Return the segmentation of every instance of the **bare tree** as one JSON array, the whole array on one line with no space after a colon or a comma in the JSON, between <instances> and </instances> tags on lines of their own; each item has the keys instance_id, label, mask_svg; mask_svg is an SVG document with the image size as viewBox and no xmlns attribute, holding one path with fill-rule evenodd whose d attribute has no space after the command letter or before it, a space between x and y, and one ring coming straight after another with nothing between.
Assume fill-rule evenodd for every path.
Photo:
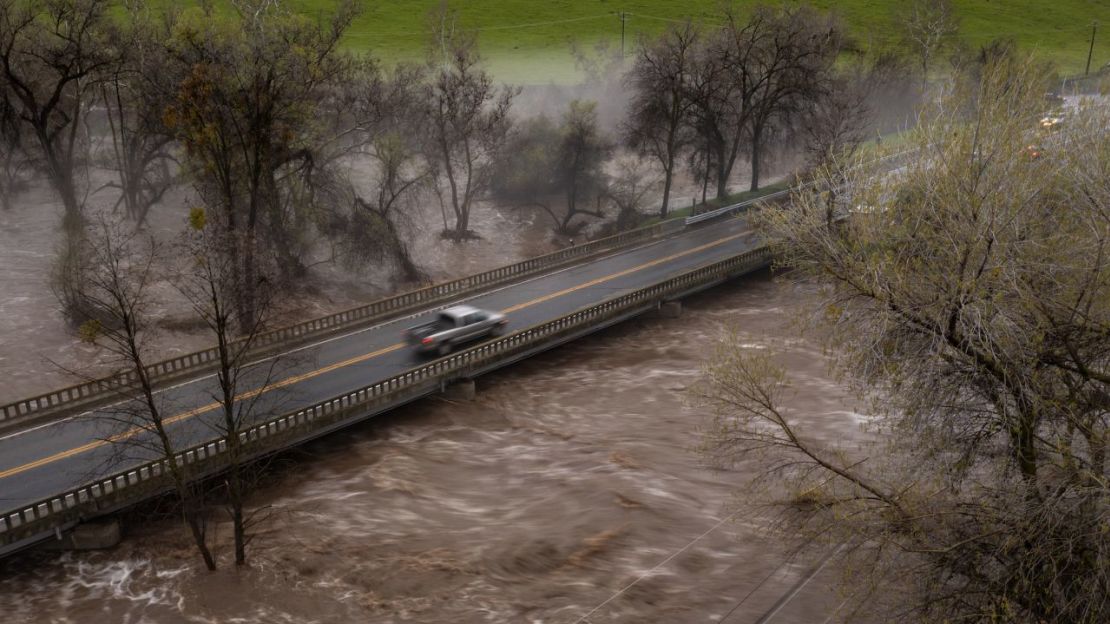
<instances>
[{"instance_id":1,"label":"bare tree","mask_svg":"<svg viewBox=\"0 0 1110 624\"><path fill-rule=\"evenodd\" d=\"M160 84L167 79L168 60L164 43L172 34L172 15L160 27L141 3L129 0L126 4L128 18L124 27L113 31L113 44L124 52L122 61L104 71L99 93L109 125L111 140L111 161L120 178L104 186L121 191L115 207L123 204L127 216L139 226L143 224L151 207L157 204L176 181L170 164L176 164L170 150L174 135L164 127L162 115L171 102L170 93L172 85Z\"/></svg>"},{"instance_id":2,"label":"bare tree","mask_svg":"<svg viewBox=\"0 0 1110 624\"><path fill-rule=\"evenodd\" d=\"M156 278L155 267L161 250L152 238L140 238L136 233L126 234L116 225L102 221L90 227L80 259L86 269L77 294L91 318L81 326L82 339L96 344L113 356L120 369L135 375L135 384L119 389L122 404L97 413L114 426L107 439L116 451L115 461L130 462L154 458L163 460L181 507L182 517L207 568L215 571L216 563L208 544L204 494L191 465L177 461L176 455L183 448L169 428L172 421L149 373L147 363L152 359L149 345L151 336L150 313L153 302L151 288Z\"/></svg>"},{"instance_id":3,"label":"bare tree","mask_svg":"<svg viewBox=\"0 0 1110 624\"><path fill-rule=\"evenodd\" d=\"M475 199L489 189L494 165L511 127L509 112L516 91L509 88L497 89L488 73L482 68L474 34L456 29L454 12L444 3L429 17L433 28L429 78L423 93L423 111L427 131L425 151L440 193L445 235L457 241L473 235L469 228L470 213ZM439 183L444 178L448 187L446 199L442 194ZM448 223L446 206L450 206L454 219L453 226Z\"/></svg>"},{"instance_id":4,"label":"bare tree","mask_svg":"<svg viewBox=\"0 0 1110 624\"><path fill-rule=\"evenodd\" d=\"M254 458L243 448L246 428L276 414L282 398L275 378L288 366L287 358L273 357L257 362L257 338L267 329L276 291L272 279L264 280L256 292L258 312L246 325L240 324L236 309L236 258L227 252L234 246L228 244L219 223L209 223L194 213L192 231L187 233L180 247L180 257L189 259L174 278L175 287L186 299L215 341L218 357L215 374L219 386L212 397L219 406L217 417L205 420L211 431L226 443L227 466L221 477L226 490L226 505L232 524L236 565L244 565L247 559L247 548L253 537L252 529L267 517L264 509L246 510L247 497L257 481L258 467L251 464Z\"/></svg>"},{"instance_id":5,"label":"bare tree","mask_svg":"<svg viewBox=\"0 0 1110 624\"><path fill-rule=\"evenodd\" d=\"M843 218L830 223L820 191L798 191L790 204L764 208L759 219L782 264L819 283L825 299L813 319L835 354L835 366L870 404L877 442L854 448L819 444L783 403L788 374L769 359L727 344L710 368L701 394L716 412L705 450L726 463L761 453L766 476L786 494L778 526L815 540L845 544L839 552L852 576L859 609L870 601L886 608L885 620L934 621L1101 622L1110 617L1110 471L1106 454L1110 352L1107 247L1110 243L1109 112L1100 106L1082 109L1038 157L1025 151L1049 75L1036 60L1020 56L989 61L978 84L957 79L942 102L925 113L911 140L922 156L893 177L874 166L838 167L852 172L841 201ZM822 172L817 181L836 181Z\"/></svg>"},{"instance_id":6,"label":"bare tree","mask_svg":"<svg viewBox=\"0 0 1110 624\"><path fill-rule=\"evenodd\" d=\"M421 193L427 191L432 182L427 163L421 158L422 118L420 111L420 99L426 72L422 66L403 63L386 72L375 62L365 62L353 83L351 107L354 111L353 155L366 159L370 166L369 176L362 172L348 181L350 212L335 214L332 223L345 249L344 259L349 263L359 264L374 260L392 259L400 270L401 279L407 281L424 281L427 275L414 263L409 245L417 230L412 212Z\"/></svg>"},{"instance_id":7,"label":"bare tree","mask_svg":"<svg viewBox=\"0 0 1110 624\"><path fill-rule=\"evenodd\" d=\"M9 210L13 207L13 199L28 188L31 171L31 162L24 149L24 145L29 139L24 126L19 119L17 111L10 99L10 93L0 80L0 209Z\"/></svg>"},{"instance_id":8,"label":"bare tree","mask_svg":"<svg viewBox=\"0 0 1110 624\"><path fill-rule=\"evenodd\" d=\"M669 29L657 39L642 41L632 68L627 79L633 91L627 119L623 129L626 143L639 152L657 159L664 172L663 194L660 212L662 219L667 216L676 163L692 138L688 122L693 101L690 95L691 76L697 53L698 31L691 22L687 22Z\"/></svg>"},{"instance_id":9,"label":"bare tree","mask_svg":"<svg viewBox=\"0 0 1110 624\"><path fill-rule=\"evenodd\" d=\"M729 31L738 43L732 48L743 52L732 63L742 69L741 92L748 103L749 112L746 123L750 143L751 191L759 189L763 153L769 133L789 125L791 120L807 103L825 96L830 92L834 65L843 47L844 35L839 21L806 5L778 9L757 8L753 16L742 26L737 23L738 17L729 11Z\"/></svg>"},{"instance_id":10,"label":"bare tree","mask_svg":"<svg viewBox=\"0 0 1110 624\"><path fill-rule=\"evenodd\" d=\"M694 168L702 170L703 191L708 188L711 179L715 181L717 198L728 196L728 181L731 177L737 158L746 140L746 128L749 106L745 91L743 66L745 62L742 58L749 50L738 33L718 29L704 37L691 72L688 96L691 104L689 124L697 133L692 156Z\"/></svg>"},{"instance_id":11,"label":"bare tree","mask_svg":"<svg viewBox=\"0 0 1110 624\"><path fill-rule=\"evenodd\" d=\"M927 87L930 69L934 60L952 41L959 29L959 21L950 0L912 0L900 5L894 19L902 45L918 60L921 71L923 90Z\"/></svg>"},{"instance_id":12,"label":"bare tree","mask_svg":"<svg viewBox=\"0 0 1110 624\"><path fill-rule=\"evenodd\" d=\"M585 47L575 40L570 41L570 53L574 60L576 69L584 76L582 86L589 88L594 87L620 86L610 78L624 74L625 68L625 59L619 47L613 44L611 40L603 38L598 40L591 46Z\"/></svg>"},{"instance_id":13,"label":"bare tree","mask_svg":"<svg viewBox=\"0 0 1110 624\"><path fill-rule=\"evenodd\" d=\"M83 228L83 199L79 186L82 121L90 104L98 73L112 67L118 60L118 53L107 41L109 0L0 0L0 73L21 122L29 128L39 161L51 186L63 203L63 228L72 237L79 236Z\"/></svg>"},{"instance_id":14,"label":"bare tree","mask_svg":"<svg viewBox=\"0 0 1110 624\"><path fill-rule=\"evenodd\" d=\"M602 134L598 125L595 102L572 101L564 113L557 162L557 179L566 197L566 209L556 229L561 233L574 234L581 226L571 228L575 216L584 215L605 218L600 209L607 182L604 166L612 150L611 144ZM588 206L592 201L596 207L591 210Z\"/></svg>"}]
</instances>

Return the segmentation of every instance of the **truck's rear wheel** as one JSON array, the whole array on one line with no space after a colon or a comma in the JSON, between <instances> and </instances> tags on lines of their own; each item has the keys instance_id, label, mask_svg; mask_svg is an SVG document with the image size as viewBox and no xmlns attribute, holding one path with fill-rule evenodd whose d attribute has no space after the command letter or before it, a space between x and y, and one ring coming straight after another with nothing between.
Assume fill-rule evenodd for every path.
<instances>
[{"instance_id":1,"label":"truck's rear wheel","mask_svg":"<svg viewBox=\"0 0 1110 624\"><path fill-rule=\"evenodd\" d=\"M452 346L449 342L445 342L438 346L437 352L439 356L446 356L452 351Z\"/></svg>"}]
</instances>

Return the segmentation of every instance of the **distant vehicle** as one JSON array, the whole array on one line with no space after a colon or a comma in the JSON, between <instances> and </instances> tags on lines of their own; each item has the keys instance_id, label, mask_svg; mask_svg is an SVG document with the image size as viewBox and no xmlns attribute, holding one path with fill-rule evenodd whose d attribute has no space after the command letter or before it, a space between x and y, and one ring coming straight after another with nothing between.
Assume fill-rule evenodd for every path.
<instances>
[{"instance_id":1,"label":"distant vehicle","mask_svg":"<svg viewBox=\"0 0 1110 624\"><path fill-rule=\"evenodd\" d=\"M1022 154L1032 160L1039 159L1043 154L1043 150L1040 146L1036 145L1029 145L1022 149L1021 152Z\"/></svg>"},{"instance_id":2,"label":"distant vehicle","mask_svg":"<svg viewBox=\"0 0 1110 624\"><path fill-rule=\"evenodd\" d=\"M508 322L503 314L460 305L447 308L439 312L434 321L407 329L405 335L407 342L421 353L430 354L446 355L458 345L490 336L496 336L501 334Z\"/></svg>"},{"instance_id":3,"label":"distant vehicle","mask_svg":"<svg viewBox=\"0 0 1110 624\"><path fill-rule=\"evenodd\" d=\"M1061 113L1050 115L1043 117L1040 121L1040 127L1045 130L1056 130L1065 120L1065 116Z\"/></svg>"}]
</instances>

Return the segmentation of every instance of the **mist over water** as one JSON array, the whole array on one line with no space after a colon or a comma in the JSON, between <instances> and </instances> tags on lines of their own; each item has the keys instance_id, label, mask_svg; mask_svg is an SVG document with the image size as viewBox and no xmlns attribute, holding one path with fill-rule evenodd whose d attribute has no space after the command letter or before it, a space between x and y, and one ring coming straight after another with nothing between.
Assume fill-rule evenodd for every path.
<instances>
[{"instance_id":1,"label":"mist over water","mask_svg":"<svg viewBox=\"0 0 1110 624\"><path fill-rule=\"evenodd\" d=\"M705 469L693 448L707 416L689 403L685 391L696 379L715 342L733 328L745 344L782 350L798 391L788 407L830 442L859 436L854 404L826 375L819 347L782 325L815 299L808 289L759 275L743 279L689 300L679 319L644 317L478 380L478 398L471 403L429 399L311 444L274 468L274 480L254 496L252 507L270 506L270 516L252 547L250 567L236 571L230 560L229 530L217 512L216 550L224 556L219 573L204 573L179 524L171 520L127 526L125 543L111 552L20 557L1 568L0 611L16 622L447 622L572 622L609 600L589 616L589 622L713 622L735 608L727 622L755 621L809 568L806 561L787 562L782 546L758 532L756 511L732 493L756 466L718 473ZM823 574L775 617L775 623L823 621L839 602L822 584L832 577Z\"/></svg>"}]
</instances>

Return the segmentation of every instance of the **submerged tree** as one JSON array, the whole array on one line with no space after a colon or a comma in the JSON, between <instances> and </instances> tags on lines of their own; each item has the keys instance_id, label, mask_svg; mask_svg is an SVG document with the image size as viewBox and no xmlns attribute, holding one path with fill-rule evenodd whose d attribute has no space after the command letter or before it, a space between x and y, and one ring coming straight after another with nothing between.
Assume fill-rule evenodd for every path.
<instances>
[{"instance_id":1,"label":"submerged tree","mask_svg":"<svg viewBox=\"0 0 1110 624\"><path fill-rule=\"evenodd\" d=\"M474 200L489 189L495 164L507 138L511 123L509 112L516 91L507 87L498 89L481 64L474 35L455 28L455 14L445 3L432 13L433 35L430 51L429 76L422 94L422 113L426 130L425 152L441 198L445 235L457 240L471 236L469 221ZM446 207L453 211L454 224L448 224ZM446 183L446 191L439 187Z\"/></svg>"},{"instance_id":2,"label":"submerged tree","mask_svg":"<svg viewBox=\"0 0 1110 624\"><path fill-rule=\"evenodd\" d=\"M820 191L796 191L791 204L767 207L760 217L781 264L820 284L826 301L814 318L836 354L837 369L870 398L880 441L859 449L829 448L816 440L781 403L789 375L768 358L728 344L710 367L702 394L716 410L716 423L706 439L706 452L726 463L763 452L766 475L795 495L784 502L783 526L816 542L838 542L861 608L870 599L889 609L887 618L936 621L1101 622L1110 617L1110 471L1106 450L1110 424L1110 269L1105 251L1110 241L1110 115L1103 106L1081 110L1037 152L1028 149L1047 83L1039 62L1021 57L988 62L978 82L957 81L937 109L928 111L910 140L921 156L894 176L857 163L840 200L842 219L829 221Z\"/></svg>"},{"instance_id":3,"label":"submerged tree","mask_svg":"<svg viewBox=\"0 0 1110 624\"><path fill-rule=\"evenodd\" d=\"M10 93L0 80L0 210L10 210L13 206L13 199L28 188L31 169L31 162L24 148L25 143L29 140L24 126L19 119L17 111L10 99Z\"/></svg>"},{"instance_id":4,"label":"submerged tree","mask_svg":"<svg viewBox=\"0 0 1110 624\"><path fill-rule=\"evenodd\" d=\"M165 43L172 31L172 15L160 25L147 8L140 3L130 0L125 5L127 16L126 25L112 32L112 42L123 52L121 61L104 71L99 87L99 95L109 127L111 142L110 160L119 180L108 183L106 187L119 189L120 194L116 207L122 205L127 216L139 226L143 224L151 208L158 203L175 182L171 149L173 136L163 123L163 115L170 102L172 87L167 84L169 64Z\"/></svg>"},{"instance_id":5,"label":"submerged tree","mask_svg":"<svg viewBox=\"0 0 1110 624\"><path fill-rule=\"evenodd\" d=\"M107 0L0 0L0 77L21 123L27 127L39 162L52 188L60 198L63 208L63 228L71 239L80 238L84 225L84 198L80 188L83 161L83 121L93 98L93 90L100 73L118 63L119 53L107 40L110 23L108 12L111 2Z\"/></svg>"},{"instance_id":6,"label":"submerged tree","mask_svg":"<svg viewBox=\"0 0 1110 624\"><path fill-rule=\"evenodd\" d=\"M603 135L598 124L595 102L572 101L564 114L560 131L561 136L556 163L556 175L565 197L565 211L558 223L557 231L572 234L578 229L571 226L574 218L580 214L601 218L605 217L600 210L607 182L604 166L612 150L611 143ZM592 202L595 208L590 208Z\"/></svg>"},{"instance_id":7,"label":"submerged tree","mask_svg":"<svg viewBox=\"0 0 1110 624\"><path fill-rule=\"evenodd\" d=\"M325 26L261 0L236 2L238 17L216 19L210 14L185 13L179 21L170 48L179 82L173 102L166 110L164 121L185 148L185 164L211 220L220 220L236 262L237 298L236 306L242 326L249 326L257 311L255 300L260 257L274 256L283 274L294 278L306 270L301 260L316 199L332 197L315 193L320 180L331 182L318 151L332 138L319 113L347 78L351 60L338 50L339 41L356 12L354 3L342 3Z\"/></svg>"},{"instance_id":8,"label":"submerged tree","mask_svg":"<svg viewBox=\"0 0 1110 624\"><path fill-rule=\"evenodd\" d=\"M148 366L154 359L150 344L152 336L151 309L155 303L153 289L162 248L151 238L125 232L116 224L102 221L90 227L78 259L84 269L85 278L77 283L79 289L74 295L91 317L81 325L80 334L85 341L96 344L112 356L112 362L121 371L134 375L135 383L117 388L121 402L96 414L113 423L107 439L115 450L114 460L130 464L155 458L162 460L179 502L183 520L206 567L215 571L216 561L209 546L205 508L205 495L192 466L175 458L187 445L169 429L174 419L162 396L156 393L156 383Z\"/></svg>"},{"instance_id":9,"label":"submerged tree","mask_svg":"<svg viewBox=\"0 0 1110 624\"><path fill-rule=\"evenodd\" d=\"M173 277L176 288L185 298L215 343L217 354L215 373L217 388L212 394L213 402L219 406L215 415L202 417L209 430L226 444L226 467L220 478L223 485L225 505L231 522L236 566L247 562L247 548L253 538L253 530L266 516L264 509L247 510L247 498L257 482L258 467L251 464L255 458L244 448L247 438L244 432L252 425L278 413L284 399L276 377L288 367L290 360L285 357L272 357L258 362L258 339L269 326L276 290L274 270L260 270L265 277L255 294L258 313L248 320L249 325L241 325L236 309L238 283L235 269L236 263L219 222L208 223L201 212L193 212L190 229L179 246L180 257L184 260L178 273Z\"/></svg>"},{"instance_id":10,"label":"submerged tree","mask_svg":"<svg viewBox=\"0 0 1110 624\"><path fill-rule=\"evenodd\" d=\"M410 212L418 193L428 182L428 174L410 142L396 131L376 137L365 151L370 154L374 169L374 180L370 195L354 195L354 216L349 224L360 232L355 241L366 243L353 251L359 258L389 256L397 263L403 279L410 281L422 281L427 275L414 263L409 245L413 230Z\"/></svg>"},{"instance_id":11,"label":"submerged tree","mask_svg":"<svg viewBox=\"0 0 1110 624\"><path fill-rule=\"evenodd\" d=\"M573 236L586 224L575 217L583 216L603 218L602 207L606 197L607 177L603 168L612 150L610 142L602 135L598 123L595 102L576 101L570 103L558 126L543 115L521 122L509 140L504 159L498 164L492 190L497 198L521 206L529 206L541 209L551 217L556 233Z\"/></svg>"},{"instance_id":12,"label":"submerged tree","mask_svg":"<svg viewBox=\"0 0 1110 624\"><path fill-rule=\"evenodd\" d=\"M419 109L425 71L422 66L401 64L388 72L370 60L362 64L349 91L353 112L352 147L350 153L366 159L370 169L349 175L345 202L351 210L333 213L327 225L344 250L344 260L349 264L360 264L373 260L392 260L399 268L403 281L422 281L427 277L412 258L410 244L416 232L414 209L418 207L417 200L429 188L431 177L427 162L421 158L422 119Z\"/></svg>"}]
</instances>

